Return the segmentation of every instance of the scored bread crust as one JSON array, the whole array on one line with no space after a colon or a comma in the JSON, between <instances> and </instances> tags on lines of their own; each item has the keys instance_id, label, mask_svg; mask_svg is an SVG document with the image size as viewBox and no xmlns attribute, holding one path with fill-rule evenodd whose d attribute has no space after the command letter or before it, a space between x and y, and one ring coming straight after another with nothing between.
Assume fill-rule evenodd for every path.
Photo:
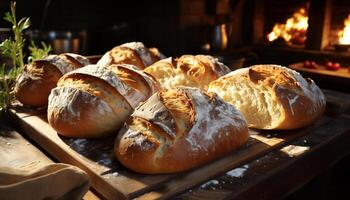
<instances>
[{"instance_id":1,"label":"scored bread crust","mask_svg":"<svg viewBox=\"0 0 350 200\"><path fill-rule=\"evenodd\" d=\"M76 54L68 53L57 55L51 55L46 58L33 61L33 63L26 65L23 71L17 79L15 89L15 93L16 99L20 101L22 104L37 107L46 106L48 102L48 97L51 91L56 85L57 82L62 75L69 72L81 67L89 64L88 59L82 56Z\"/></svg>"},{"instance_id":2,"label":"scored bread crust","mask_svg":"<svg viewBox=\"0 0 350 200\"><path fill-rule=\"evenodd\" d=\"M99 65L104 66L108 66L112 64L130 64L136 66L140 69L143 69L157 61L163 57L165 57L155 48L147 49L142 42L131 42L129 43L125 43L121 45L115 47L109 51L105 53L102 57L97 63Z\"/></svg>"},{"instance_id":3,"label":"scored bread crust","mask_svg":"<svg viewBox=\"0 0 350 200\"><path fill-rule=\"evenodd\" d=\"M123 165L132 170L140 173L153 174L170 173L184 171L194 168L218 158L223 155L245 144L248 138L248 131L247 124L241 113L231 105L225 102L214 93L207 94L197 88L183 88L161 91L153 95L145 102L135 109L133 113L122 129L120 130L115 143L115 154L118 159Z\"/></svg>"},{"instance_id":4,"label":"scored bread crust","mask_svg":"<svg viewBox=\"0 0 350 200\"><path fill-rule=\"evenodd\" d=\"M246 118L250 127L261 129L291 129L300 128L309 125L322 115L324 111L326 103L324 95L318 86L310 79L305 79L297 72L288 68L277 65L256 65L250 67L237 70L212 82L209 87L208 91L215 92L225 100L233 105L241 111Z\"/></svg>"},{"instance_id":5,"label":"scored bread crust","mask_svg":"<svg viewBox=\"0 0 350 200\"><path fill-rule=\"evenodd\" d=\"M143 70L151 75L160 82L162 88L167 89L171 89L180 86L197 87L207 91L209 83L226 74L230 72L230 69L215 58L211 56L207 55L184 55L177 59L169 58L161 60Z\"/></svg>"},{"instance_id":6,"label":"scored bread crust","mask_svg":"<svg viewBox=\"0 0 350 200\"><path fill-rule=\"evenodd\" d=\"M141 102L145 100L158 89L156 83L149 77L140 70L128 65L113 65L108 68L96 65L90 65L73 71L65 75L59 80L55 89L53 89L49 97L48 114L48 120L51 126L60 134L68 137L79 138L83 138L102 137L114 133L129 116L134 108ZM117 75L121 68L126 73L131 73L135 81L133 85L126 82ZM147 88L148 94L145 94L138 90L137 84L144 85L142 88ZM140 79L146 79L141 82Z\"/></svg>"}]
</instances>

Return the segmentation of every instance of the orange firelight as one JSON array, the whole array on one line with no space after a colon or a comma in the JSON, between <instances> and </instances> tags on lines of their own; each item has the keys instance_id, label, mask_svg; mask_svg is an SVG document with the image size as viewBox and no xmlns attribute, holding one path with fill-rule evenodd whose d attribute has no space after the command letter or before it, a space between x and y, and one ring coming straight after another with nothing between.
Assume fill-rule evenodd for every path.
<instances>
[{"instance_id":1,"label":"orange firelight","mask_svg":"<svg viewBox=\"0 0 350 200\"><path fill-rule=\"evenodd\" d=\"M338 34L338 40L339 44L346 44L346 45L350 44L350 14L344 21L344 29L339 31Z\"/></svg>"},{"instance_id":2,"label":"orange firelight","mask_svg":"<svg viewBox=\"0 0 350 200\"><path fill-rule=\"evenodd\" d=\"M286 42L290 42L296 44L304 44L306 39L306 33L308 26L308 18L307 13L305 8L302 8L295 12L291 18L287 19L286 23L284 24L280 24L278 23L274 25L272 32L267 35L267 39L271 42L279 38L283 38Z\"/></svg>"}]
</instances>

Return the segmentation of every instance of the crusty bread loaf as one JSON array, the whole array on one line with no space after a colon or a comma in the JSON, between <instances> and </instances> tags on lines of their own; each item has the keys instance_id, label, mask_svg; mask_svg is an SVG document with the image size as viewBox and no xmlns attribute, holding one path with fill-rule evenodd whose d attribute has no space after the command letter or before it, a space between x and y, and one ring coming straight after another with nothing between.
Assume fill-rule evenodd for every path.
<instances>
[{"instance_id":1,"label":"crusty bread loaf","mask_svg":"<svg viewBox=\"0 0 350 200\"><path fill-rule=\"evenodd\" d=\"M257 65L237 70L211 83L208 91L215 92L225 100L233 105L241 111L247 120L250 127L261 129L293 129L302 127L311 123L321 116L324 111L326 102L325 97L319 87L310 79L305 79L297 72L288 68L276 65Z\"/></svg>"},{"instance_id":2,"label":"crusty bread loaf","mask_svg":"<svg viewBox=\"0 0 350 200\"><path fill-rule=\"evenodd\" d=\"M116 131L127 118L138 104L146 99L158 90L157 84L150 76L133 66L124 64L112 65L107 67L95 65L89 65L71 72L63 76L57 83L57 87L52 90L49 97L48 112L48 120L51 126L59 133L67 137L80 138L84 138L103 137Z\"/></svg>"},{"instance_id":3,"label":"crusty bread loaf","mask_svg":"<svg viewBox=\"0 0 350 200\"><path fill-rule=\"evenodd\" d=\"M48 97L50 93L51 89L55 87L58 80L62 75L66 73L89 64L89 60L86 58L77 54L65 53L66 54L55 55L51 55L44 59L36 60L32 63L25 66L23 73L18 77L15 88L15 93L16 97L22 104L26 105L39 107L47 105L48 101Z\"/></svg>"},{"instance_id":4,"label":"crusty bread loaf","mask_svg":"<svg viewBox=\"0 0 350 200\"><path fill-rule=\"evenodd\" d=\"M148 66L159 60L164 58L164 56L157 50L159 49L153 48L147 49L142 42L129 42L131 43L126 43L115 47L111 50L105 53L101 59L97 62L97 64L103 66L107 66L113 64L123 64L121 63L134 65L141 69L143 69Z\"/></svg>"},{"instance_id":5,"label":"crusty bread loaf","mask_svg":"<svg viewBox=\"0 0 350 200\"><path fill-rule=\"evenodd\" d=\"M115 143L115 154L118 159L123 165L132 170L141 173L151 174L170 173L188 170L213 160L245 144L248 138L248 129L247 124L241 113L231 105L225 102L214 93L207 93L197 88L192 88L180 87L180 88L168 90L162 90L152 96L145 102L135 109L133 113L122 129L120 130Z\"/></svg>"},{"instance_id":6,"label":"crusty bread loaf","mask_svg":"<svg viewBox=\"0 0 350 200\"><path fill-rule=\"evenodd\" d=\"M143 70L152 75L160 83L162 88L167 89L175 88L179 86L197 87L207 91L209 83L226 74L230 72L229 68L211 56L205 55L184 55L177 59L169 58L161 60Z\"/></svg>"}]
</instances>

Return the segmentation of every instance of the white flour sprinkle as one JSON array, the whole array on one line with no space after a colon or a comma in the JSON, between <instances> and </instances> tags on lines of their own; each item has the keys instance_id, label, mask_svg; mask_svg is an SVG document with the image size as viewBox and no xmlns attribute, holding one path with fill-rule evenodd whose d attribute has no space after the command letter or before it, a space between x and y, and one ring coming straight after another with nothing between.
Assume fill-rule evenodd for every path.
<instances>
[{"instance_id":1,"label":"white flour sprinkle","mask_svg":"<svg viewBox=\"0 0 350 200\"><path fill-rule=\"evenodd\" d=\"M196 115L195 120L196 122L188 134L186 141L188 141L194 150L198 150L201 149L205 151L208 151L210 147L215 147L215 143L214 139L218 133L220 134L219 130L223 127L230 125L237 127L247 127L246 121L241 113L231 105L226 103L218 96L214 97L217 101L221 101L220 106L215 106L208 102L208 97L204 95L200 89L188 88L183 87L190 98L191 98L195 108ZM204 138L204 143L197 144L197 138L203 137L203 133L205 133ZM215 119L209 113L213 110L217 110L218 114ZM228 137L228 132L224 132L227 134ZM237 131L238 133L242 131Z\"/></svg>"},{"instance_id":2,"label":"white flour sprinkle","mask_svg":"<svg viewBox=\"0 0 350 200\"><path fill-rule=\"evenodd\" d=\"M220 77L225 75L231 72L231 71L227 66L222 63L216 58L213 57L209 55L204 55L214 64L215 68L211 69L216 72L217 72L218 76Z\"/></svg>"},{"instance_id":3,"label":"white flour sprinkle","mask_svg":"<svg viewBox=\"0 0 350 200\"><path fill-rule=\"evenodd\" d=\"M217 180L211 180L205 183L200 186L202 189L207 188L209 186L218 185L219 183L219 181Z\"/></svg>"},{"instance_id":4,"label":"white flour sprinkle","mask_svg":"<svg viewBox=\"0 0 350 200\"><path fill-rule=\"evenodd\" d=\"M65 74L74 70L76 67L71 64L64 59L58 55L51 55L46 58L46 59L58 68L62 74Z\"/></svg>"},{"instance_id":5,"label":"white flour sprinkle","mask_svg":"<svg viewBox=\"0 0 350 200\"><path fill-rule=\"evenodd\" d=\"M231 177L242 178L249 167L248 165L245 165L239 168L236 168L226 173L226 175L230 176Z\"/></svg>"},{"instance_id":6,"label":"white flour sprinkle","mask_svg":"<svg viewBox=\"0 0 350 200\"><path fill-rule=\"evenodd\" d=\"M292 115L294 115L293 104L295 104L297 99L299 98L299 95L297 95L292 98L288 97L290 96L287 97L289 104L290 110L291 108Z\"/></svg>"}]
</instances>

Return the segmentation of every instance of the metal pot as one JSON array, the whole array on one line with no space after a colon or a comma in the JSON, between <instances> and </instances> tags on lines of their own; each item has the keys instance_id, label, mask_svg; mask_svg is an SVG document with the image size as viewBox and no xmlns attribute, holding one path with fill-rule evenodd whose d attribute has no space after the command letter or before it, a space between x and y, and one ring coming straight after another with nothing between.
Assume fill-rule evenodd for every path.
<instances>
[{"instance_id":1,"label":"metal pot","mask_svg":"<svg viewBox=\"0 0 350 200\"><path fill-rule=\"evenodd\" d=\"M84 31L80 32L64 31L50 30L52 31L35 30L31 30L26 33L27 38L28 36L29 40L32 40L38 44L42 41L46 43L51 45L53 49L53 53L58 54L67 52L81 54L85 54L86 50L86 32Z\"/></svg>"},{"instance_id":2,"label":"metal pot","mask_svg":"<svg viewBox=\"0 0 350 200\"><path fill-rule=\"evenodd\" d=\"M220 24L213 26L210 30L209 34L210 42L210 49L216 51L222 51L227 49L229 43L228 43L232 33L232 25L227 23L222 23L224 24Z\"/></svg>"}]
</instances>

